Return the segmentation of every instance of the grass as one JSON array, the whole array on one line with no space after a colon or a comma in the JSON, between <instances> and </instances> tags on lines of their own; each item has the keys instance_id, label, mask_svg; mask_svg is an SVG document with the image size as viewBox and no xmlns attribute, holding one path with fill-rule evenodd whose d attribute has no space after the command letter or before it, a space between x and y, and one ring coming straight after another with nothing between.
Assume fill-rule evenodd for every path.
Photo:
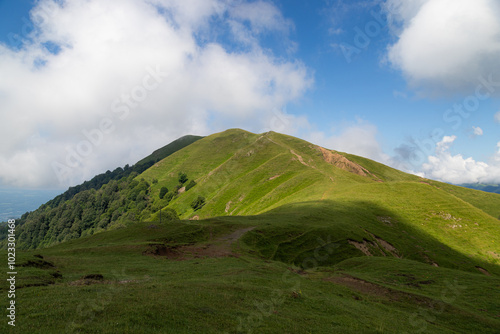
<instances>
[{"instance_id":1,"label":"grass","mask_svg":"<svg viewBox=\"0 0 500 334\"><path fill-rule=\"evenodd\" d=\"M500 279L491 265L492 276L483 275L461 261L487 266L451 249L443 250L432 236L420 233L418 243L428 245L432 251L452 260L449 267L457 266L463 270L432 266L421 261L384 256L366 257L344 240L367 238L365 229L376 229L377 222L366 217L383 209L373 206L315 202L285 206L262 215L242 217L221 217L198 221L181 221L158 225L145 222L60 244L49 248L18 253L18 264L34 261L45 261L55 266L35 267L20 267L17 283L17 324L15 329L8 328L5 321L0 326L1 333L279 333L398 333L405 332L446 333L496 333L499 327L499 293ZM172 246L197 245L201 248L220 242L222 237L247 227L255 227L230 246L236 256L212 257L188 257L181 261L159 256L142 255L153 243ZM414 241L396 242L398 235L385 237L395 244L404 257L411 252ZM105 279L84 286L82 276L100 273ZM353 214L359 226L355 227L344 220ZM356 278L355 285L341 283L345 277ZM373 286L373 291L360 288L367 285ZM55 278L53 273L59 273L63 277Z\"/></svg>"}]
</instances>

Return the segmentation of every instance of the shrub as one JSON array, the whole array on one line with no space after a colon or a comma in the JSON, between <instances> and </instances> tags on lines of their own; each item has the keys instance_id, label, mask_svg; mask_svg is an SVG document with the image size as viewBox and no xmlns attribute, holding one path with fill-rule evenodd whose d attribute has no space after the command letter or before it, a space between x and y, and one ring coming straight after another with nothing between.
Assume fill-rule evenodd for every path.
<instances>
[{"instance_id":1,"label":"shrub","mask_svg":"<svg viewBox=\"0 0 500 334\"><path fill-rule=\"evenodd\" d=\"M177 213L174 209L170 208L164 208L166 209L162 209L161 212L162 221L174 221L179 220L178 214Z\"/></svg>"},{"instance_id":2,"label":"shrub","mask_svg":"<svg viewBox=\"0 0 500 334\"><path fill-rule=\"evenodd\" d=\"M173 192L169 192L165 195L164 200L165 200L167 204L172 200L175 194Z\"/></svg>"},{"instance_id":3,"label":"shrub","mask_svg":"<svg viewBox=\"0 0 500 334\"><path fill-rule=\"evenodd\" d=\"M191 207L196 211L202 208L205 204L205 198L203 196L199 196L191 203Z\"/></svg>"},{"instance_id":4,"label":"shrub","mask_svg":"<svg viewBox=\"0 0 500 334\"><path fill-rule=\"evenodd\" d=\"M186 191L187 191L193 187L197 184L194 180L192 180L186 185L185 190Z\"/></svg>"},{"instance_id":5,"label":"shrub","mask_svg":"<svg viewBox=\"0 0 500 334\"><path fill-rule=\"evenodd\" d=\"M168 189L166 187L162 187L160 190L160 194L159 195L160 199L163 199L165 195L166 194L168 193Z\"/></svg>"},{"instance_id":6,"label":"shrub","mask_svg":"<svg viewBox=\"0 0 500 334\"><path fill-rule=\"evenodd\" d=\"M178 180L181 185L185 183L188 179L187 174L180 172L179 171L179 176Z\"/></svg>"}]
</instances>

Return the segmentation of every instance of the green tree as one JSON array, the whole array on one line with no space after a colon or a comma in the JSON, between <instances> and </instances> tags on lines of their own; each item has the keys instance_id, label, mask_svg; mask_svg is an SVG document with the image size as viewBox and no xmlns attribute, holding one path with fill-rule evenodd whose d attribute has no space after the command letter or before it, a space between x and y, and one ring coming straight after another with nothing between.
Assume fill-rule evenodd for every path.
<instances>
[{"instance_id":1,"label":"green tree","mask_svg":"<svg viewBox=\"0 0 500 334\"><path fill-rule=\"evenodd\" d=\"M169 193L168 192L168 189L166 187L162 187L160 190L159 198L162 199L164 198L165 194Z\"/></svg>"},{"instance_id":2,"label":"green tree","mask_svg":"<svg viewBox=\"0 0 500 334\"><path fill-rule=\"evenodd\" d=\"M204 206L206 201L204 197L203 196L199 196L191 203L191 207L196 211L200 209Z\"/></svg>"},{"instance_id":3,"label":"green tree","mask_svg":"<svg viewBox=\"0 0 500 334\"><path fill-rule=\"evenodd\" d=\"M178 180L180 184L185 184L183 183L187 182L188 178L186 173L180 172L179 171L179 176Z\"/></svg>"},{"instance_id":4,"label":"green tree","mask_svg":"<svg viewBox=\"0 0 500 334\"><path fill-rule=\"evenodd\" d=\"M193 187L197 184L194 180L192 180L186 185L185 190L186 191L187 191Z\"/></svg>"}]
</instances>

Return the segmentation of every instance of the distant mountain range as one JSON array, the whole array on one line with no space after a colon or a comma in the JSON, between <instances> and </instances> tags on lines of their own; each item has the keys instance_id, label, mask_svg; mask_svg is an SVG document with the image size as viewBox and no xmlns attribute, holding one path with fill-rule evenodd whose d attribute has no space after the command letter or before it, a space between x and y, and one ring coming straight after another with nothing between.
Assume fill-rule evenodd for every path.
<instances>
[{"instance_id":1,"label":"distant mountain range","mask_svg":"<svg viewBox=\"0 0 500 334\"><path fill-rule=\"evenodd\" d=\"M498 184L486 184L476 183L474 184L461 184L460 186L472 189L480 190L482 191L495 193L500 194L500 185Z\"/></svg>"}]
</instances>

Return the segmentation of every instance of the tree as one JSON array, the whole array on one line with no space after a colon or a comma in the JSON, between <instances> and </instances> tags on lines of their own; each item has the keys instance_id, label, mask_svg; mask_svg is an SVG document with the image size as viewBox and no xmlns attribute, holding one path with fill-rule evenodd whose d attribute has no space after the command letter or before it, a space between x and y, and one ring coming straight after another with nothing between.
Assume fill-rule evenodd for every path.
<instances>
[{"instance_id":1,"label":"tree","mask_svg":"<svg viewBox=\"0 0 500 334\"><path fill-rule=\"evenodd\" d=\"M178 214L177 213L174 209L170 208L164 208L166 209L161 209L158 216L158 218L160 214L162 222L169 222L179 220Z\"/></svg>"},{"instance_id":2,"label":"tree","mask_svg":"<svg viewBox=\"0 0 500 334\"><path fill-rule=\"evenodd\" d=\"M178 180L180 184L184 184L188 179L187 174L180 172L179 171L179 176Z\"/></svg>"},{"instance_id":3,"label":"tree","mask_svg":"<svg viewBox=\"0 0 500 334\"><path fill-rule=\"evenodd\" d=\"M168 189L166 187L162 187L160 190L160 194L159 195L160 199L163 199L165 195L166 194L168 193Z\"/></svg>"},{"instance_id":4,"label":"tree","mask_svg":"<svg viewBox=\"0 0 500 334\"><path fill-rule=\"evenodd\" d=\"M206 201L204 197L203 196L199 196L191 203L191 207L196 211L200 209L204 206Z\"/></svg>"},{"instance_id":5,"label":"tree","mask_svg":"<svg viewBox=\"0 0 500 334\"><path fill-rule=\"evenodd\" d=\"M197 184L194 180L192 180L186 185L185 190L186 191L187 191L193 187Z\"/></svg>"}]
</instances>

